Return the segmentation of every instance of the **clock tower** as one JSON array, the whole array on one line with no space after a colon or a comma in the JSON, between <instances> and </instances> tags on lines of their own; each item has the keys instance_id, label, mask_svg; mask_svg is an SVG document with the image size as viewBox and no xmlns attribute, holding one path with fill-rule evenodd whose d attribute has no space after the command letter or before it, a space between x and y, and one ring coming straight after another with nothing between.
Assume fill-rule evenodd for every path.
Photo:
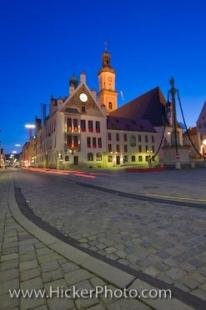
<instances>
[{"instance_id":1,"label":"clock tower","mask_svg":"<svg viewBox=\"0 0 206 310\"><path fill-rule=\"evenodd\" d=\"M117 110L117 93L115 89L115 70L112 68L111 63L111 56L109 52L105 50L105 51L102 56L102 67L99 72L98 74L99 86L98 99L100 106L104 107L107 113L108 114L113 111Z\"/></svg>"}]
</instances>

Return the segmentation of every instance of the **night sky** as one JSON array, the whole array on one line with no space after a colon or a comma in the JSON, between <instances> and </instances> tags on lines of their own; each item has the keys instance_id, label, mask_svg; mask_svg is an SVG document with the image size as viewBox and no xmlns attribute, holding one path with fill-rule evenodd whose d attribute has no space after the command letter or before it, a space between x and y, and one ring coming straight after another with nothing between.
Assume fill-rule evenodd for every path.
<instances>
[{"instance_id":1,"label":"night sky","mask_svg":"<svg viewBox=\"0 0 206 310\"><path fill-rule=\"evenodd\" d=\"M0 0L0 38L1 42L0 55L0 90L0 139L6 151L15 150L14 143L24 143L28 135L23 127L26 122L33 122L35 116L40 116L40 103L49 103L51 96L66 96L68 91L68 79L74 73L78 76L82 70L87 73L87 81L90 88L97 88L97 72L101 64L101 54L104 49L104 42L108 41L108 48L112 55L112 63L116 71L117 90L124 92L124 100L119 96L119 104L125 103L158 85L166 96L168 90L170 77L174 75L182 100L188 125L194 126L206 96L206 4L204 0L170 1L106 0L102 1L94 0L60 0L56 1L46 0Z\"/></svg>"}]
</instances>

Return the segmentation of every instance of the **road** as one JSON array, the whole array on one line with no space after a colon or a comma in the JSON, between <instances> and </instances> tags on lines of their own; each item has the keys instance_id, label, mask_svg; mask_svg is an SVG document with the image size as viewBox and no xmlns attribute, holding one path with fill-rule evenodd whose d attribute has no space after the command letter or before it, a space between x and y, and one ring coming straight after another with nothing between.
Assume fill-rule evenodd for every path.
<instances>
[{"instance_id":1,"label":"road","mask_svg":"<svg viewBox=\"0 0 206 310\"><path fill-rule=\"evenodd\" d=\"M22 193L25 198L30 209L39 217L81 247L86 249L104 259L105 257L121 266L125 266L130 270L140 271L156 280L160 280L173 285L185 292L202 299L206 300L206 244L205 240L206 232L206 210L205 206L206 198L205 184L206 170L189 170L187 171L169 171L151 174L127 174L123 171L117 172L72 172L68 174L64 172L38 171L16 171L15 176L15 183L17 188L21 188ZM192 202L190 207L178 205L173 202L159 202L151 200L143 200L125 195L119 195L117 191L131 194L173 199L187 203ZM196 207L200 203L204 208ZM98 186L107 190L99 190Z\"/></svg>"}]
</instances>

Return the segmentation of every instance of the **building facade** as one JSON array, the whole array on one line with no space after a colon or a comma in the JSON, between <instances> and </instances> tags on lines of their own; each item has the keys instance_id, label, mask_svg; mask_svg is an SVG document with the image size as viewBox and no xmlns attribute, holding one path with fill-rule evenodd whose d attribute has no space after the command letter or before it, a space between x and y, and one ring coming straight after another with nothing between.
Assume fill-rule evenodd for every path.
<instances>
[{"instance_id":1,"label":"building facade","mask_svg":"<svg viewBox=\"0 0 206 310\"><path fill-rule=\"evenodd\" d=\"M159 161L159 146L163 137L164 144L170 143L170 136L171 128L167 116L167 112L166 101L161 91L158 87L148 92L119 108L118 107L118 94L116 90L115 81L116 75L111 63L111 56L106 50L102 56L102 65L98 73L99 88L97 93L93 91L88 87L85 74L81 74L79 82L76 77L72 77L69 82L69 93L67 97L51 98L48 116L41 119L36 119L36 133L35 138L31 139L23 150L22 158L30 165L41 167L59 168L66 169L74 166L101 167L134 166L147 166L152 161L154 165L158 165Z\"/></svg>"},{"instance_id":2,"label":"building facade","mask_svg":"<svg viewBox=\"0 0 206 310\"><path fill-rule=\"evenodd\" d=\"M199 133L200 137L200 151L202 155L206 156L206 101L203 106L200 114L197 121L197 132Z\"/></svg>"}]
</instances>

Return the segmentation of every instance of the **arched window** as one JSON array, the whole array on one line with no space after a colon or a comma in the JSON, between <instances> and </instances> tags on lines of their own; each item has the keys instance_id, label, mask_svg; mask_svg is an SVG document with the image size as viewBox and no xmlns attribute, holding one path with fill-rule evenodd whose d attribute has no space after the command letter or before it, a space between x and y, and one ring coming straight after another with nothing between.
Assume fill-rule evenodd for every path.
<instances>
[{"instance_id":1,"label":"arched window","mask_svg":"<svg viewBox=\"0 0 206 310\"><path fill-rule=\"evenodd\" d=\"M113 102L109 102L109 109L112 109L113 108L112 103Z\"/></svg>"},{"instance_id":2,"label":"arched window","mask_svg":"<svg viewBox=\"0 0 206 310\"><path fill-rule=\"evenodd\" d=\"M87 156L87 160L89 161L93 161L93 153L88 153Z\"/></svg>"},{"instance_id":3,"label":"arched window","mask_svg":"<svg viewBox=\"0 0 206 310\"><path fill-rule=\"evenodd\" d=\"M96 161L102 161L102 154L101 153L97 153L96 156Z\"/></svg>"}]
</instances>

